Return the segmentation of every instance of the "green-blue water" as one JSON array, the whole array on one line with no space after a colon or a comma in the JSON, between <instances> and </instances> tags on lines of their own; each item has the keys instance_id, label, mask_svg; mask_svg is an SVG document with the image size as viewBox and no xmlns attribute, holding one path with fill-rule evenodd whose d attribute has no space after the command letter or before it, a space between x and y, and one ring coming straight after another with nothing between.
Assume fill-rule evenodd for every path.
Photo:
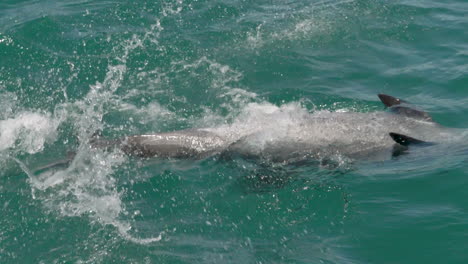
<instances>
[{"instance_id":1,"label":"green-blue water","mask_svg":"<svg viewBox=\"0 0 468 264\"><path fill-rule=\"evenodd\" d=\"M418 158L407 154L382 162L358 163L346 161L336 167L308 165L294 167L277 165L266 169L253 161L221 161L216 158L194 161L140 160L119 154L90 150L87 138L100 128L107 137L211 126L233 122L237 116L288 107L290 113L319 110L368 112L384 110L375 94L382 92L404 98L429 112L437 122L445 126L459 128L468 127L468 2L459 0L435 1L429 0L381 1L377 0L309 1L196 1L176 0L172 1L2 0L0 4L0 263L467 263L468 259L468 152L451 150ZM68 150L77 150L78 156L70 167L37 174L31 173L35 168L65 157ZM268 174L268 180L258 180L259 174Z\"/></svg>"}]
</instances>

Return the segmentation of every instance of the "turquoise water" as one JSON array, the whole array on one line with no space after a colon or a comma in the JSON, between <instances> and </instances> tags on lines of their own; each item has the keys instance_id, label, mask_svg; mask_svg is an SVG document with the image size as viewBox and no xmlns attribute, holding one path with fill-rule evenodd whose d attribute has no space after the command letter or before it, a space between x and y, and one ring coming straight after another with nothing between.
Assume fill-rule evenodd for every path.
<instances>
[{"instance_id":1,"label":"turquoise water","mask_svg":"<svg viewBox=\"0 0 468 264\"><path fill-rule=\"evenodd\" d=\"M120 154L90 150L87 140L98 128L108 137L230 124L242 115L259 116L266 111L286 111L291 116L320 110L369 112L384 110L375 94L382 92L403 98L429 112L439 124L462 129L468 125L468 3L464 1L303 1L130 1L44 0L24 1L2 0L0 9L0 263L466 263L468 258L467 151L463 144L423 156L406 155L380 162L356 162L345 160L336 166L266 166L246 160L221 161L215 157L196 161L141 160ZM64 157L69 150L77 150L75 161L68 167L37 174L34 169ZM284 122L284 115L278 115L278 122Z\"/></svg>"}]
</instances>

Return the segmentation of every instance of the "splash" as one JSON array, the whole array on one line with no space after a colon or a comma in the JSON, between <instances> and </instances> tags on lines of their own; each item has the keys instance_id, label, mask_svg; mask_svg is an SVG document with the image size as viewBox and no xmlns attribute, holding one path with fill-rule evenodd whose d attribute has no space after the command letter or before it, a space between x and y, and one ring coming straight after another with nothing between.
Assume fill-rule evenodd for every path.
<instances>
[{"instance_id":1,"label":"splash","mask_svg":"<svg viewBox=\"0 0 468 264\"><path fill-rule=\"evenodd\" d=\"M42 151L47 141L53 141L56 136L56 130L60 122L58 120L54 120L49 114L43 114L31 112L22 112L14 117L3 120L0 121L0 151L4 151L8 149L15 148L16 151L23 151L32 154Z\"/></svg>"},{"instance_id":2,"label":"splash","mask_svg":"<svg viewBox=\"0 0 468 264\"><path fill-rule=\"evenodd\" d=\"M223 125L213 129L211 129L217 133L231 137L231 141L234 141L245 136L253 134L260 131L264 131L262 141L265 142L270 138L280 137L282 135L291 127L299 126L309 114L307 110L300 105L300 103L295 102L286 104L279 106L266 102L260 103L248 103L242 108L240 113L233 117L234 121L230 124Z\"/></svg>"},{"instance_id":3,"label":"splash","mask_svg":"<svg viewBox=\"0 0 468 264\"><path fill-rule=\"evenodd\" d=\"M56 168L36 174L23 162L17 158L11 157L29 177L33 198L40 200L46 209L53 214L57 214L62 217L82 217L89 218L91 222L106 226L112 226L123 239L140 244L146 244L161 241L164 230L155 236L141 238L136 235L132 224L132 219L127 210L124 202L125 190L120 190L115 176L117 169L126 166L127 157L118 152L107 153L90 149L88 142L91 134L95 131L101 129L106 125L105 118L111 111L130 112L130 121L133 116L140 123L149 121L142 116L151 114L154 118L172 114L158 103L149 103L143 107L138 107L131 103L125 102L125 99L132 99L132 95L118 95L129 72L129 63L134 53L150 47L160 51L164 49L159 42L160 33L164 30L161 24L161 19L181 11L179 2L176 4L168 4L163 11L163 17L156 19L154 24L142 35L134 34L129 38L118 43L112 50L113 57L109 60L106 73L103 79L91 85L86 95L80 100L70 101L64 88L66 102L56 106L54 115L35 111L23 112L0 122L0 143L4 143L1 150L8 148L21 149L30 153L38 153L43 149L50 136L50 143L56 138L57 128L62 122L66 120L66 126L72 126L74 135L80 144L76 151L76 156L67 168ZM73 64L69 64L71 71L78 71Z\"/></svg>"},{"instance_id":4,"label":"splash","mask_svg":"<svg viewBox=\"0 0 468 264\"><path fill-rule=\"evenodd\" d=\"M66 101L56 106L53 114L39 110L24 110L16 107L14 94L1 93L0 134L0 153L1 161L12 160L27 174L33 198L39 200L51 214L57 214L61 217L84 217L103 226L112 226L123 239L140 244L145 244L160 241L163 233L152 237L140 238L135 235L123 201L125 190L119 190L118 185L114 177L115 169L125 165L126 157L119 153L107 153L91 150L88 144L90 134L97 130L102 129L105 124L104 117L110 109L116 109L120 106L125 108L122 98L116 94L121 87L128 70L127 64L130 57L135 50L144 48L145 43L158 37L158 33L162 28L158 22L142 37L135 35L116 46L113 52L117 55L109 62L106 74L102 81L91 85L87 94L81 100L69 101L64 88L64 93ZM34 154L42 152L47 144L54 144L59 134L58 128L62 125L71 127L80 144L76 151L76 156L67 168L56 168L35 174L33 169L25 162L17 158L15 154L24 152ZM151 111L163 112L163 107L151 103L144 109L136 109L136 114L141 115ZM71 64L71 71L78 70Z\"/></svg>"},{"instance_id":5,"label":"splash","mask_svg":"<svg viewBox=\"0 0 468 264\"><path fill-rule=\"evenodd\" d=\"M104 225L114 226L121 236L127 240L140 244L147 244L161 240L162 232L159 236L147 238L137 238L130 234L132 227L127 221L121 219L122 215L128 215L122 202L122 197L124 193L117 190L116 180L112 176L115 167L121 166L125 162L125 158L118 153L112 153L92 152L89 150L83 150L78 152L77 156L69 167L63 170L47 171L36 176L23 162L13 158L28 176L32 189L33 198L41 200L46 207L52 212L58 212L61 216L70 217L78 217L87 216L92 220ZM49 195L52 191L54 195Z\"/></svg>"}]
</instances>

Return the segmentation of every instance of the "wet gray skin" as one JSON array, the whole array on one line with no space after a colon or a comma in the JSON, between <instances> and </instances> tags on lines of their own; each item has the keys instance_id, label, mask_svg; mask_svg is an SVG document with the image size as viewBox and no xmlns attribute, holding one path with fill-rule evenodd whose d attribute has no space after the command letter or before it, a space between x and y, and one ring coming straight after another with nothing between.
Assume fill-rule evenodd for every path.
<instances>
[{"instance_id":1,"label":"wet gray skin","mask_svg":"<svg viewBox=\"0 0 468 264\"><path fill-rule=\"evenodd\" d=\"M391 158L397 152L408 147L413 144L417 145L444 142L448 142L454 139L454 129L446 128L432 121L428 114L405 105L405 101L386 95L378 95L386 106L390 107L389 111L365 113L349 112L320 112L304 114L293 122L282 124L275 122L273 117L271 122L260 122L256 124L249 124L248 129L243 129L243 124L238 123L211 128L194 129L163 133L129 136L118 139L106 139L98 138L91 140L91 145L96 148L118 148L127 154L142 157L177 158L182 159L192 158L199 159L218 154L238 155L246 157L259 157L266 158L276 161L294 161L306 159L319 159L337 155L353 159L376 160L383 160Z\"/></svg>"}]
</instances>

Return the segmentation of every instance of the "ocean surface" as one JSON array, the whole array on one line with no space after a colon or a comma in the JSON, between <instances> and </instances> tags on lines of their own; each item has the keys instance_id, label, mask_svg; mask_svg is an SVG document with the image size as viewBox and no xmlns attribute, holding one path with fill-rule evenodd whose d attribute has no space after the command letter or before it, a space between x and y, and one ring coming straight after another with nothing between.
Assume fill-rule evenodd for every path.
<instances>
[{"instance_id":1,"label":"ocean surface","mask_svg":"<svg viewBox=\"0 0 468 264\"><path fill-rule=\"evenodd\" d=\"M90 149L89 137L101 129L104 137L112 138L129 135L218 126L248 120L286 124L298 116L323 112L363 112L386 111L375 94L384 93L399 97L428 112L437 123L462 133L468 124L468 2L459 0L436 1L432 0L339 0L335 1L275 0L208 1L200 0L123 1L57 0L1 0L0 5L0 263L386 263L468 263L468 141L461 140L452 146L433 151L428 148L380 161L359 161L342 158L332 166L322 162L299 165L271 164L243 159L223 160L216 156L198 160L139 159L117 152ZM66 158L70 150L78 153L71 164L37 172L41 166Z\"/></svg>"}]
</instances>

